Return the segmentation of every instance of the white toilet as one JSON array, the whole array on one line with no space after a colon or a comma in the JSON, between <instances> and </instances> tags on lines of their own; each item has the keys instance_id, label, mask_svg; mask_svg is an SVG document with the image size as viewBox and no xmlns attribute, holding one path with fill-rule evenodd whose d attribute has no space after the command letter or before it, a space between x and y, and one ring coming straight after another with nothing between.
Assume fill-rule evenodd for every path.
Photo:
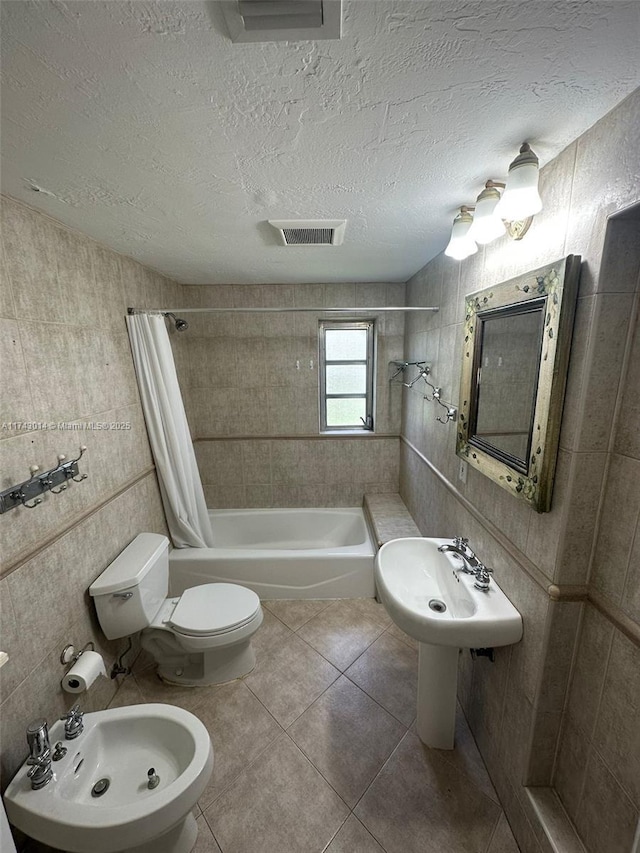
<instances>
[{"instance_id":1,"label":"white toilet","mask_svg":"<svg viewBox=\"0 0 640 853\"><path fill-rule=\"evenodd\" d=\"M158 675L169 683L190 686L204 686L229 681L246 675L255 666L255 654L250 641L262 622L263 615L258 596L252 591L239 585L226 583L212 583L189 588L179 597L167 597L169 585L168 539L160 534L142 533L137 536L90 586L89 593L94 599L100 624L107 639L117 639L142 631L142 647L151 653L158 664Z\"/></svg>"}]
</instances>

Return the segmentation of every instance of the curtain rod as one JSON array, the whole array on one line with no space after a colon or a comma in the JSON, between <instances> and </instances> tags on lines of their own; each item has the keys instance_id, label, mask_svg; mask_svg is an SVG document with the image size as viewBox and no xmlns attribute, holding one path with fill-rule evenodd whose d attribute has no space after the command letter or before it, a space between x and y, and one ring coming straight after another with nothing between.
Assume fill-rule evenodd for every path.
<instances>
[{"instance_id":1,"label":"curtain rod","mask_svg":"<svg viewBox=\"0 0 640 853\"><path fill-rule=\"evenodd\" d=\"M272 308L259 307L219 308L214 307L208 308L182 308L160 309L137 309L130 306L127 310L128 314L173 314L180 315L190 313L283 313L300 312L323 313L343 313L347 314L383 312L409 312L416 311L439 312L439 307L405 306L391 306L387 307L340 307L336 308L324 307L290 307Z\"/></svg>"}]
</instances>

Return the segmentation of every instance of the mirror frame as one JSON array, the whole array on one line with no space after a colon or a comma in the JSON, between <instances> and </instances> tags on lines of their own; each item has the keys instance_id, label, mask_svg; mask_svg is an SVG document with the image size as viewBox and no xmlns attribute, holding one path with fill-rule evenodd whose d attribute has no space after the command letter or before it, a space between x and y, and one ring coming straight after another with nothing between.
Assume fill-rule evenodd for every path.
<instances>
[{"instance_id":1,"label":"mirror frame","mask_svg":"<svg viewBox=\"0 0 640 853\"><path fill-rule=\"evenodd\" d=\"M460 397L456 450L457 455L515 496L527 502L538 512L546 512L550 510L567 371L578 288L581 256L570 256L492 287L477 291L466 297ZM479 447L470 431L472 401L477 400L476 374L479 345L478 338L483 313L494 316L502 310L513 311L514 306L544 300L544 326L532 425L531 448L525 472L509 464L491 453L485 444Z\"/></svg>"}]
</instances>

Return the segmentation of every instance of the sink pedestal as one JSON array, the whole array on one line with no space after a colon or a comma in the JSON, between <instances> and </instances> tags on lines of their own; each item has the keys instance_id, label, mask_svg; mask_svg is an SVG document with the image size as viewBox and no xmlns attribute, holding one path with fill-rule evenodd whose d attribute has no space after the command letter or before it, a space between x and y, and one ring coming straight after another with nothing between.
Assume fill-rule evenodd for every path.
<instances>
[{"instance_id":1,"label":"sink pedestal","mask_svg":"<svg viewBox=\"0 0 640 853\"><path fill-rule=\"evenodd\" d=\"M458 658L459 651L457 647L435 645L419 642L417 705L417 734L426 746L439 749L454 749Z\"/></svg>"}]
</instances>

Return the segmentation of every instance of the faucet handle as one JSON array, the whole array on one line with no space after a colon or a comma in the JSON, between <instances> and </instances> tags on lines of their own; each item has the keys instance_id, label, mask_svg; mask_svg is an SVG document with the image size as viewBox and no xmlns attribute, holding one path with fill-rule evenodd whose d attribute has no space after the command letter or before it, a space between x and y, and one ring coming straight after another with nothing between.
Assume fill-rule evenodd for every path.
<instances>
[{"instance_id":1,"label":"faucet handle","mask_svg":"<svg viewBox=\"0 0 640 853\"><path fill-rule=\"evenodd\" d=\"M65 721L65 739L70 740L76 738L83 730L83 720L84 712L80 710L80 706L77 702L69 710L66 714L60 717L60 719Z\"/></svg>"},{"instance_id":2,"label":"faucet handle","mask_svg":"<svg viewBox=\"0 0 640 853\"><path fill-rule=\"evenodd\" d=\"M460 537L454 537L453 544L458 547L466 549L468 548L468 538Z\"/></svg>"},{"instance_id":3,"label":"faucet handle","mask_svg":"<svg viewBox=\"0 0 640 853\"><path fill-rule=\"evenodd\" d=\"M65 714L60 717L60 720L71 721L83 717L84 713L80 709L79 703L75 703Z\"/></svg>"},{"instance_id":4,"label":"faucet handle","mask_svg":"<svg viewBox=\"0 0 640 853\"><path fill-rule=\"evenodd\" d=\"M489 590L491 577L489 576L493 573L493 569L485 567L481 562L476 569L475 576L474 587L485 592Z\"/></svg>"}]
</instances>

